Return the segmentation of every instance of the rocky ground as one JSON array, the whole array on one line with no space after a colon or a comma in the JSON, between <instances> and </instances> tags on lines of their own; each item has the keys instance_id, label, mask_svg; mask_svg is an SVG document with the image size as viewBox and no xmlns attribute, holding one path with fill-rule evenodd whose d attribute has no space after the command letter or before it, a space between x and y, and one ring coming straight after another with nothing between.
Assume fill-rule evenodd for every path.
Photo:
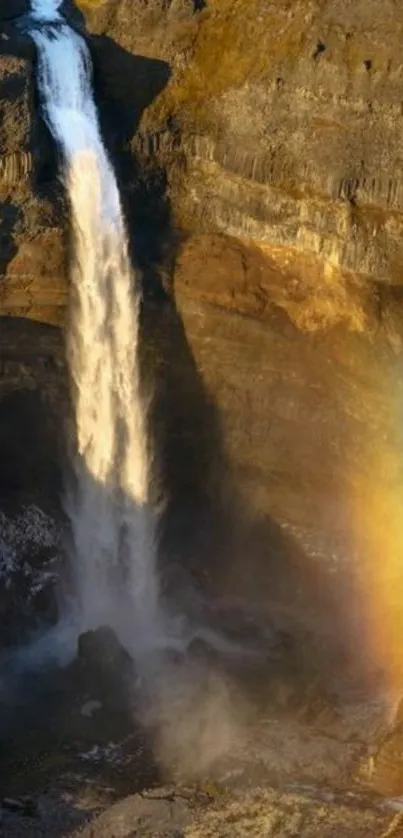
<instances>
[{"instance_id":1,"label":"rocky ground","mask_svg":"<svg viewBox=\"0 0 403 838\"><path fill-rule=\"evenodd\" d=\"M381 700L370 705L366 696L355 694L346 701L301 678L283 650L279 665L279 641L272 643L273 661L245 658L243 653L217 652L207 641L194 642L180 654L165 653L158 660L151 681L143 680L109 629L81 637L77 659L62 670L48 668L14 679L7 734L3 732L0 764L2 780L1 825L4 836L50 838L63 835L86 836L149 836L155 838L247 835L300 836L399 836L402 827L401 800L402 767L399 740L401 725L399 713L388 718ZM390 780L393 764L395 784ZM146 692L152 684L152 697Z\"/></svg>"}]
</instances>

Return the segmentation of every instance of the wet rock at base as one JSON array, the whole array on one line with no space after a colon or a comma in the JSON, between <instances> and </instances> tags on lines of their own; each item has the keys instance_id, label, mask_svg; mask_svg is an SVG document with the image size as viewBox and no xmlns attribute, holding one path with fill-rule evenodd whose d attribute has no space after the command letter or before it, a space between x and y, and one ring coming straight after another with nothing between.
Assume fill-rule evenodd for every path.
<instances>
[{"instance_id":1,"label":"wet rock at base","mask_svg":"<svg viewBox=\"0 0 403 838\"><path fill-rule=\"evenodd\" d=\"M131 708L131 699L136 681L136 669L133 659L120 643L114 632L111 628L105 626L95 630L86 632L79 637L77 658L70 668L72 678L78 686L81 696L92 701L100 701L106 714L116 712L122 714L122 721L126 714L129 721L132 717Z\"/></svg>"},{"instance_id":2,"label":"wet rock at base","mask_svg":"<svg viewBox=\"0 0 403 838\"><path fill-rule=\"evenodd\" d=\"M36 818L39 814L37 804L33 798L28 796L24 796L20 798L10 798L6 797L0 800L0 806L4 809L19 814L23 817Z\"/></svg>"},{"instance_id":3,"label":"wet rock at base","mask_svg":"<svg viewBox=\"0 0 403 838\"><path fill-rule=\"evenodd\" d=\"M58 616L57 583L62 565L62 554L60 538L61 523L51 511L45 511L35 504L22 505L21 508L7 513L2 510L0 502L0 620L3 626L1 634L0 649L9 646L16 646L28 641L33 632L55 624Z\"/></svg>"},{"instance_id":4,"label":"wet rock at base","mask_svg":"<svg viewBox=\"0 0 403 838\"><path fill-rule=\"evenodd\" d=\"M99 670L100 672L121 673L133 666L133 661L128 653L119 642L113 630L107 626L94 630L88 631L80 635L78 642L78 663L87 670Z\"/></svg>"}]
</instances>

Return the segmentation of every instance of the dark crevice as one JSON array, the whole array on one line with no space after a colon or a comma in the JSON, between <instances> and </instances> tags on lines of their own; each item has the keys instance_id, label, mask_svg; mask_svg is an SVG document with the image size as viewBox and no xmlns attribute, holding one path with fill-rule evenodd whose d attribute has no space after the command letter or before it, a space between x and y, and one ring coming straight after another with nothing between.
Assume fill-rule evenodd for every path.
<instances>
[{"instance_id":1,"label":"dark crevice","mask_svg":"<svg viewBox=\"0 0 403 838\"><path fill-rule=\"evenodd\" d=\"M2 472L0 484L0 493L21 492L41 495L42 491L45 497L57 495L61 489L60 473L57 464L57 448L48 413L39 390L20 390L12 393L1 401L0 424L0 457L2 465Z\"/></svg>"},{"instance_id":2,"label":"dark crevice","mask_svg":"<svg viewBox=\"0 0 403 838\"><path fill-rule=\"evenodd\" d=\"M319 40L316 45L315 49L312 55L313 60L317 60L320 55L324 52L325 52L327 47L326 46L323 42Z\"/></svg>"},{"instance_id":3,"label":"dark crevice","mask_svg":"<svg viewBox=\"0 0 403 838\"><path fill-rule=\"evenodd\" d=\"M0 238L0 276L4 275L7 269L9 263L17 252L17 248L13 236L13 231L21 216L21 210L12 203L11 199L7 199L1 203Z\"/></svg>"},{"instance_id":4,"label":"dark crevice","mask_svg":"<svg viewBox=\"0 0 403 838\"><path fill-rule=\"evenodd\" d=\"M145 296L158 297L165 295L161 277L161 266L173 263L176 249L176 238L172 225L171 207L167 194L167 180L164 168L152 162L146 166L134 152L131 145L140 123L143 112L162 91L170 78L170 67L166 62L130 54L106 36L92 38L90 44L94 70L94 91L99 110L102 134L113 163L121 195L129 237L132 262L140 268L143 279L143 288Z\"/></svg>"}]
</instances>

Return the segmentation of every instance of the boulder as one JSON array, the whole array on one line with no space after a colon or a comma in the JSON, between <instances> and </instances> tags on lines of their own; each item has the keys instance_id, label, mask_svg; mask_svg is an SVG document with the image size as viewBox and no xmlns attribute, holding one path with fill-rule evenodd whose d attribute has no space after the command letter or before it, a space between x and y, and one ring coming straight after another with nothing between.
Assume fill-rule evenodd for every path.
<instances>
[{"instance_id":1,"label":"boulder","mask_svg":"<svg viewBox=\"0 0 403 838\"><path fill-rule=\"evenodd\" d=\"M78 640L78 664L90 675L91 672L98 671L102 674L109 673L112 677L113 675L121 677L125 671L132 670L134 664L131 657L121 645L118 640L113 630L107 626L95 630L91 630L81 634Z\"/></svg>"}]
</instances>

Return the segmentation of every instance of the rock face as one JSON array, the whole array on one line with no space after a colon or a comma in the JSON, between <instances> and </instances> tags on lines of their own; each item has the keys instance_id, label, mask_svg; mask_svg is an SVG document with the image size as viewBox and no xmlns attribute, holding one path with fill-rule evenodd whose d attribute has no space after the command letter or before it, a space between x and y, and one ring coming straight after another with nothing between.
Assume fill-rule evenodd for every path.
<instances>
[{"instance_id":1,"label":"rock face","mask_svg":"<svg viewBox=\"0 0 403 838\"><path fill-rule=\"evenodd\" d=\"M0 151L0 195L1 211L0 234L0 304L3 315L25 316L51 323L60 322L60 308L65 302L65 268L61 234L60 190L47 176L55 174L54 160L55 152L37 108L33 74L34 51L32 44L6 24L0 43L0 90L1 112Z\"/></svg>"},{"instance_id":2,"label":"rock face","mask_svg":"<svg viewBox=\"0 0 403 838\"><path fill-rule=\"evenodd\" d=\"M29 4L26 0L4 0L0 14L0 20L12 19L27 12Z\"/></svg>"},{"instance_id":3,"label":"rock face","mask_svg":"<svg viewBox=\"0 0 403 838\"><path fill-rule=\"evenodd\" d=\"M276 2L219 0L213 3L112 0L66 1L61 8L71 22L86 31L94 62L94 82L104 136L118 172L133 253L142 270L145 291L161 297L161 283L178 307L165 302L154 315L146 293L144 325L150 367L156 376L157 405L169 405L155 419L171 516L166 525L165 540L223 570L223 583L267 597L274 576L261 570L279 566L284 579L284 545L294 544L299 571L288 591L316 585L317 566L350 567L340 597L352 634L388 670L392 667L387 650L396 645L398 602L389 603L390 591L400 590L401 492L400 376L403 328L401 283L402 193L400 178L403 127L401 45L403 14L392 0L348 3L341 0ZM18 5L5 2L1 14L0 96L3 116L0 138L0 303L2 315L34 319L49 324L64 323L67 297L67 215L63 193L56 185L57 159L36 103L32 46L9 26ZM15 364L12 349L4 344L8 364ZM373 602L375 588L382 606L379 612ZM195 532L203 533L195 550ZM223 556L232 556L231 572ZM381 634L377 650L372 637Z\"/></svg>"},{"instance_id":4,"label":"rock face","mask_svg":"<svg viewBox=\"0 0 403 838\"><path fill-rule=\"evenodd\" d=\"M120 137L144 163L166 170L176 222L190 230L217 231L252 240L276 256L276 249L286 248L291 260L295 251L315 255L330 272L349 272L372 281L376 292L380 283L400 285L401 191L399 168L402 151L401 74L399 55L403 18L392 1L348 4L331 0L324 3L291 1L282 6L257 0L250 4L225 0L212 4L146 2L140 5L120 0L82 0L76 5L67 1L61 6L67 17L95 35L91 41L100 95L119 111ZM4 4L3 19L22 12L27 5ZM27 70L10 62L6 73L27 79ZM24 147L15 133L8 153ZM6 125L12 125L12 114L8 106ZM132 158L132 182L138 173ZM133 92L134 88L141 92L142 104Z\"/></svg>"},{"instance_id":5,"label":"rock face","mask_svg":"<svg viewBox=\"0 0 403 838\"><path fill-rule=\"evenodd\" d=\"M196 12L193 2L134 5L127 1L79 4L89 29L112 38L128 51L168 60L174 72L171 81L146 117L147 131L154 130L153 141L148 140L153 155L170 153L179 139L186 178L180 177L179 157L170 172L178 215L186 223L251 238L260 243L285 245L318 255L326 263L380 280L400 283L401 189L399 174L402 140L400 43L403 19L394 2L346 3L329 0L324 3L291 0L279 8L277 3L220 0Z\"/></svg>"},{"instance_id":6,"label":"rock face","mask_svg":"<svg viewBox=\"0 0 403 838\"><path fill-rule=\"evenodd\" d=\"M140 5L118 0L83 0L76 5L66 1L61 9L71 21L94 34L91 40L99 99L104 102L105 130L110 145L121 158L123 144L136 156L143 174L149 168L166 172L175 222L189 231L220 232L253 241L276 261L280 255L292 262L300 253L315 256L335 283L359 278L376 297L380 284L400 285L401 194L399 175L401 136L399 44L403 22L393 2L349 5L331 0L323 4L291 0L279 10L276 3L221 2L210 4L148 2ZM33 79L30 65L9 56L4 61L5 84L12 85L13 106L8 105L2 147L4 180L20 180L33 168L40 144L30 128L37 120L32 103ZM127 156L124 180L128 193L138 179L139 165ZM25 116L15 132L16 96L22 97ZM30 217L22 220L25 235L33 236L35 225ZM158 201L155 193L149 208L154 224ZM112 128L112 113L119 116L119 138ZM138 193L129 199L131 213L139 221L135 206ZM52 298L46 301L49 319L57 306ZM326 277L313 279L327 294ZM1 17L10 18L11 5L6 3ZM23 3L20 9L11 4L14 16L28 7ZM147 186L159 190L148 173ZM9 33L3 39L3 48L13 40ZM11 202L20 210L19 198ZM45 294L38 289L38 301Z\"/></svg>"},{"instance_id":7,"label":"rock face","mask_svg":"<svg viewBox=\"0 0 403 838\"><path fill-rule=\"evenodd\" d=\"M66 375L60 334L52 327L24 319L4 317L1 322L0 345L0 457L2 465L0 487L0 617L4 626L0 647L24 641L33 630L56 619L57 608L54 590L63 560L61 532L63 525L59 498L62 487L61 475L65 444L62 421L67 413Z\"/></svg>"},{"instance_id":8,"label":"rock face","mask_svg":"<svg viewBox=\"0 0 403 838\"><path fill-rule=\"evenodd\" d=\"M50 510L47 514L35 504L22 506L17 514L0 512L0 614L3 626L1 642L1 653L8 646L16 646L28 641L33 631L52 625L57 619L55 588L61 565L62 554L59 529L60 523Z\"/></svg>"}]
</instances>

